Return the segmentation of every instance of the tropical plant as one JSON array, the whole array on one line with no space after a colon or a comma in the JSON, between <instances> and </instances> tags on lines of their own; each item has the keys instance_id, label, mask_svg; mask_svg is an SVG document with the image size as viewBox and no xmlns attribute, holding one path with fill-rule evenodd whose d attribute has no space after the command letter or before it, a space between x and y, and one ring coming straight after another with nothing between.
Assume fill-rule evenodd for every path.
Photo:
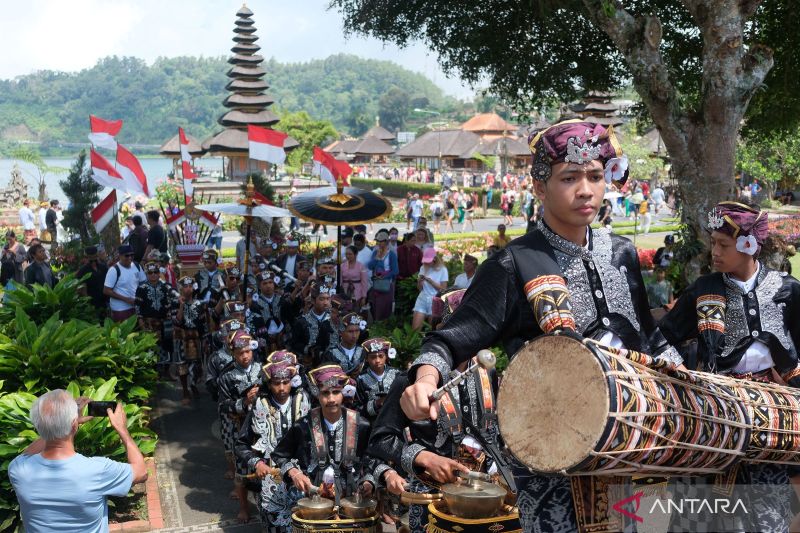
<instances>
[{"instance_id":1,"label":"tropical plant","mask_svg":"<svg viewBox=\"0 0 800 533\"><path fill-rule=\"evenodd\" d=\"M96 232L90 216L91 210L99 200L99 194L104 187L93 179L91 167L86 167L86 150L81 150L65 179L58 182L69 201L69 206L63 213L64 217L63 224L64 228L79 235L82 243L89 244L96 236Z\"/></svg>"},{"instance_id":2,"label":"tropical plant","mask_svg":"<svg viewBox=\"0 0 800 533\"><path fill-rule=\"evenodd\" d=\"M93 311L88 297L79 295L78 288L81 284L81 280L76 279L74 274L67 274L53 287L36 284L29 287L15 283L15 290L5 293L6 302L4 306L0 307L0 323L8 322L16 318L18 308L31 320L37 324L42 324L48 320L54 315L61 313L63 320L78 319L84 320L93 315Z\"/></svg>"},{"instance_id":3,"label":"tropical plant","mask_svg":"<svg viewBox=\"0 0 800 533\"><path fill-rule=\"evenodd\" d=\"M38 438L30 420L30 408L37 395L29 392L0 393L0 531L9 531L19 526L19 505L7 474L9 463L34 441ZM126 453L115 430L110 425L107 418L98 417L81 425L75 437L75 450L86 456L100 456L119 461L126 461ZM128 402L124 407L127 418L127 426L130 434L136 444L145 455L152 455L157 441L157 435L147 428L149 408ZM76 398L82 396L90 398L94 401L114 401L120 399L117 389L117 379L113 377L106 381L100 379L95 383L81 386L76 382L70 382L63 387Z\"/></svg>"},{"instance_id":4,"label":"tropical plant","mask_svg":"<svg viewBox=\"0 0 800 533\"><path fill-rule=\"evenodd\" d=\"M48 174L62 174L68 171L66 168L48 165L42 156L37 150L30 147L19 147L13 150L11 155L13 159L19 160L31 164L36 170L36 174L25 171L34 176L37 181L38 191L38 201L47 201L46 184L45 179Z\"/></svg>"},{"instance_id":5,"label":"tropical plant","mask_svg":"<svg viewBox=\"0 0 800 533\"><path fill-rule=\"evenodd\" d=\"M98 380L116 378L117 392L126 401L140 401L148 399L155 387L155 337L149 333L134 332L136 325L135 316L120 324L107 320L103 326L95 325L76 319L62 321L57 312L40 326L27 315L21 306L16 306L14 319L0 336L0 377L6 389L36 394L56 388L62 388L72 381L86 387Z\"/></svg>"}]
</instances>

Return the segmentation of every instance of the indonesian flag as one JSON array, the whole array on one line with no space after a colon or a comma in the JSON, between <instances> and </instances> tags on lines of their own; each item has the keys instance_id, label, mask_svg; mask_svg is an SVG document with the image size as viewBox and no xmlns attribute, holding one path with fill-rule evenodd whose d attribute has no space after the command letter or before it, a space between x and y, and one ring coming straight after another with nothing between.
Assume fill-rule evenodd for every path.
<instances>
[{"instance_id":1,"label":"indonesian flag","mask_svg":"<svg viewBox=\"0 0 800 533\"><path fill-rule=\"evenodd\" d=\"M179 128L179 136L182 171L183 182L185 198L185 203L189 204L193 197L193 185L192 180L197 177L193 170L191 165L192 159L188 149L189 142L183 129L184 128Z\"/></svg>"},{"instance_id":2,"label":"indonesian flag","mask_svg":"<svg viewBox=\"0 0 800 533\"><path fill-rule=\"evenodd\" d=\"M186 221L185 211L181 209L173 216L166 219L166 222L169 229L173 231L185 221Z\"/></svg>"},{"instance_id":3,"label":"indonesian flag","mask_svg":"<svg viewBox=\"0 0 800 533\"><path fill-rule=\"evenodd\" d=\"M117 170L125 181L128 192L139 192L149 197L150 195L146 177L138 160L133 154L121 145L118 145L116 158Z\"/></svg>"},{"instance_id":4,"label":"indonesian flag","mask_svg":"<svg viewBox=\"0 0 800 533\"><path fill-rule=\"evenodd\" d=\"M335 187L336 185L336 179L334 175L335 171L335 158L330 154L320 148L315 146L313 152L313 162L312 175L317 175Z\"/></svg>"},{"instance_id":5,"label":"indonesian flag","mask_svg":"<svg viewBox=\"0 0 800 533\"><path fill-rule=\"evenodd\" d=\"M201 214L198 220L199 223L204 225L210 229L212 229L216 227L218 223L218 219L211 213L205 211L201 211Z\"/></svg>"},{"instance_id":6,"label":"indonesian flag","mask_svg":"<svg viewBox=\"0 0 800 533\"><path fill-rule=\"evenodd\" d=\"M265 196L259 192L254 190L253 194L253 198L261 205L265 205L274 206L274 203L271 201Z\"/></svg>"},{"instance_id":7,"label":"indonesian flag","mask_svg":"<svg viewBox=\"0 0 800 533\"><path fill-rule=\"evenodd\" d=\"M353 168L345 161L338 160L334 158L334 173L337 177L337 179L341 177L345 186L350 186L349 176L353 172Z\"/></svg>"},{"instance_id":8,"label":"indonesian flag","mask_svg":"<svg viewBox=\"0 0 800 533\"><path fill-rule=\"evenodd\" d=\"M284 150L284 142L288 135L282 132L252 125L248 125L249 157L256 160L266 161L278 165L283 164L286 158L286 154Z\"/></svg>"},{"instance_id":9,"label":"indonesian flag","mask_svg":"<svg viewBox=\"0 0 800 533\"><path fill-rule=\"evenodd\" d=\"M123 120L106 120L90 114L90 126L91 132L88 137L93 146L105 148L112 150L117 149L117 143L114 137L118 134L121 129L123 124Z\"/></svg>"},{"instance_id":10,"label":"indonesian flag","mask_svg":"<svg viewBox=\"0 0 800 533\"><path fill-rule=\"evenodd\" d=\"M92 176L95 181L101 185L115 189L126 190L126 185L124 180L114 167L106 158L99 154L94 149L90 149L90 162L92 170Z\"/></svg>"},{"instance_id":11,"label":"indonesian flag","mask_svg":"<svg viewBox=\"0 0 800 533\"><path fill-rule=\"evenodd\" d=\"M117 200L116 191L112 190L96 207L92 209L90 214L97 233L101 233L106 226L113 220L116 218L116 212Z\"/></svg>"}]
</instances>

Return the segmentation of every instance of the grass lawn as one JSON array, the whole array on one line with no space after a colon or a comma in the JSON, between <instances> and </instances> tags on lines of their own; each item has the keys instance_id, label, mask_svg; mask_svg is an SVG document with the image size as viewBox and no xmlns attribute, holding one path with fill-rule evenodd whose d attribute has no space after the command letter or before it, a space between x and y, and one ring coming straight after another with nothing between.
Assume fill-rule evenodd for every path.
<instances>
[{"instance_id":1,"label":"grass lawn","mask_svg":"<svg viewBox=\"0 0 800 533\"><path fill-rule=\"evenodd\" d=\"M800 253L797 254L790 258L790 262L792 267L792 275L796 277L800 274Z\"/></svg>"}]
</instances>

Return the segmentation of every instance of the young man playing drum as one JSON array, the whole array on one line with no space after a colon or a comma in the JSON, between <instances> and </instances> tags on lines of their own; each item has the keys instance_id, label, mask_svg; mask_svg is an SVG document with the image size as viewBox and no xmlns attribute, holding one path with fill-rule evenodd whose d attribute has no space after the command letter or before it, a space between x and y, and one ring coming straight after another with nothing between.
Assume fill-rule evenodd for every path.
<instances>
[{"instance_id":1,"label":"young man playing drum","mask_svg":"<svg viewBox=\"0 0 800 533\"><path fill-rule=\"evenodd\" d=\"M413 385L407 388L400 402L410 419L437 418L439 407L428 398L452 369L473 356L477 351L502 342L507 353L514 354L528 340L547 333L568 329L608 345L643 351L680 365L680 356L663 338L652 319L635 246L627 239L612 235L608 229L589 228L597 214L608 183L624 184L628 165L612 129L577 120L558 123L532 136L529 143L533 158L532 173L535 191L545 210L536 229L517 239L481 265L459 308L441 329L429 333L408 376ZM582 488L592 480L532 474L520 467L517 478L519 514L525 531L570 532L582 530L590 520L610 523L620 515L610 516L604 492ZM579 508L588 511L576 517L572 494L576 493L583 499ZM569 363L565 360L564 371L569 372ZM531 439L548 437L531 434Z\"/></svg>"},{"instance_id":2,"label":"young man playing drum","mask_svg":"<svg viewBox=\"0 0 800 533\"><path fill-rule=\"evenodd\" d=\"M673 308L660 322L660 329L668 340L676 345L690 339L697 339L697 367L702 370L760 382L786 384L792 387L800 387L800 371L797 348L800 343L800 283L795 278L769 269L757 259L768 233L768 214L756 208L735 202L721 202L708 215L708 229L711 233L711 256L715 272L701 277L685 290ZM753 522L744 525L746 531L787 531L789 525L791 492L788 486L790 472L795 483L800 483L799 469L777 464L741 464L734 473L737 482L747 484L752 507L761 511L747 514L745 518ZM673 524L683 530L698 529L697 518L673 517ZM681 488L692 491L690 481ZM754 485L769 485L762 491ZM791 430L796 428L784 427L777 430Z\"/></svg>"},{"instance_id":3,"label":"young man playing drum","mask_svg":"<svg viewBox=\"0 0 800 533\"><path fill-rule=\"evenodd\" d=\"M310 401L308 395L303 388L295 388L292 383L298 372L296 356L290 352L281 350L271 353L262 369L266 383L266 393L259 396L253 408L246 416L236 441L236 454L239 461L247 465L247 469L260 480L259 487L260 497L258 501L261 520L263 530L272 533L288 531L291 522L291 503L299 497L299 492L283 483L276 482L268 470L275 465L271 455L283 436L288 433L293 424L306 415L310 409Z\"/></svg>"}]
</instances>

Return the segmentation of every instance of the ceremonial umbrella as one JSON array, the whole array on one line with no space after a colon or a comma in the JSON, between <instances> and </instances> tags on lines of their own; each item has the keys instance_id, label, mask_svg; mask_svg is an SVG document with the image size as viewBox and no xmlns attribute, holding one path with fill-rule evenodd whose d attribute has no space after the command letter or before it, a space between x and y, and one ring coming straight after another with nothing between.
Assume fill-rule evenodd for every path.
<instances>
[{"instance_id":1,"label":"ceremonial umbrella","mask_svg":"<svg viewBox=\"0 0 800 533\"><path fill-rule=\"evenodd\" d=\"M233 203L220 203L200 205L195 206L196 209L212 212L216 212L229 214L243 216L246 224L244 269L244 287L243 298L246 298L246 294L248 281L249 259L249 255L251 234L251 226L253 217L292 217L291 213L285 209L273 206L261 204L255 197L255 191L252 179L250 179L246 189L246 197Z\"/></svg>"},{"instance_id":2,"label":"ceremonial umbrella","mask_svg":"<svg viewBox=\"0 0 800 533\"><path fill-rule=\"evenodd\" d=\"M349 225L364 224L384 219L390 215L392 210L392 205L386 198L373 192L353 187L344 187L344 181L340 176L337 182L337 187L327 187L314 190L297 195L291 199L288 207L293 215L310 222L317 224L337 224L337 286L341 281L341 225Z\"/></svg>"}]
</instances>

